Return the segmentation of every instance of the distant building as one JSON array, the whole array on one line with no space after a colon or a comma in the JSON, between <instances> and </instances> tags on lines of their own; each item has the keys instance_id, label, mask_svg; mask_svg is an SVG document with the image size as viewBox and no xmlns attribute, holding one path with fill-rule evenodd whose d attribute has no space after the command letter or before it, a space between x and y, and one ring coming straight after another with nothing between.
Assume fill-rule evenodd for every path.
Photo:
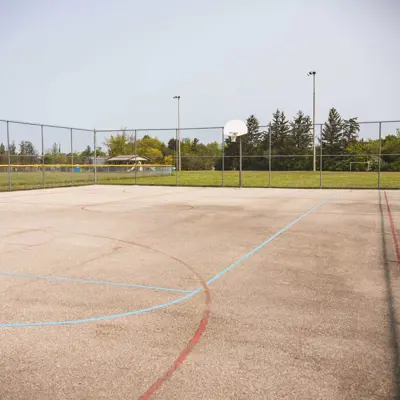
<instances>
[{"instance_id":1,"label":"distant building","mask_svg":"<svg viewBox=\"0 0 400 400\"><path fill-rule=\"evenodd\" d=\"M107 157L99 156L97 156L96 159L96 165L101 165L106 164L107 160ZM86 157L85 159L85 163L94 164L95 164L95 160L94 156L90 156L92 157Z\"/></svg>"},{"instance_id":2,"label":"distant building","mask_svg":"<svg viewBox=\"0 0 400 400\"><path fill-rule=\"evenodd\" d=\"M137 155L118 155L107 160L108 163L117 164L134 164L138 163L146 162L149 160L147 158L141 157Z\"/></svg>"}]
</instances>

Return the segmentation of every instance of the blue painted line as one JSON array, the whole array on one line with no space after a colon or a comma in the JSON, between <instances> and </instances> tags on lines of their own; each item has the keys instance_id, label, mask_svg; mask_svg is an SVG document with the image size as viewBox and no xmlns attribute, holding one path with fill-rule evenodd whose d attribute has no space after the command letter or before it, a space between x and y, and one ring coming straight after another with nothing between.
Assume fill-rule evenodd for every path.
<instances>
[{"instance_id":1,"label":"blue painted line","mask_svg":"<svg viewBox=\"0 0 400 400\"><path fill-rule=\"evenodd\" d=\"M0 327L25 327L57 325L67 325L99 321L108 320L129 316L136 315L155 310L165 308L184 301L192 297L204 288L199 287L184 296L169 302L138 310L122 313L104 316L66 321L56 321L25 323L0 323ZM266 240L232 264L207 281L207 284L211 284L228 272L236 267L241 263L260 250L269 243L292 227L294 225L313 212L323 205L329 199L325 199L282 229Z\"/></svg>"},{"instance_id":2,"label":"blue painted line","mask_svg":"<svg viewBox=\"0 0 400 400\"><path fill-rule=\"evenodd\" d=\"M326 199L305 213L301 216L285 227L263 242L258 246L246 254L241 258L217 274L206 282L208 285L212 283L234 268L241 263L260 250L269 243L289 229L294 225L307 216L313 212L325 203L329 199Z\"/></svg>"},{"instance_id":3,"label":"blue painted line","mask_svg":"<svg viewBox=\"0 0 400 400\"><path fill-rule=\"evenodd\" d=\"M181 302L188 299L198 293L204 288L200 287L182 297L167 303L157 305L150 307L129 312L111 315L90 318L73 320L65 321L51 321L47 322L25 323L0 323L0 327L25 327L57 325L67 325L100 321L141 314L147 312L167 307Z\"/></svg>"},{"instance_id":4,"label":"blue painted line","mask_svg":"<svg viewBox=\"0 0 400 400\"><path fill-rule=\"evenodd\" d=\"M50 280L71 282L84 283L88 283L102 285L109 285L121 287L128 287L142 289L148 289L162 291L166 291L186 293L190 293L191 290L178 289L172 288L160 287L144 285L131 284L114 282L110 281L102 281L86 279L74 278L63 277L51 276L42 276L30 274L22 273L17 273L5 271L0 271L0 275L16 277L23 277L27 278L36 279Z\"/></svg>"}]
</instances>

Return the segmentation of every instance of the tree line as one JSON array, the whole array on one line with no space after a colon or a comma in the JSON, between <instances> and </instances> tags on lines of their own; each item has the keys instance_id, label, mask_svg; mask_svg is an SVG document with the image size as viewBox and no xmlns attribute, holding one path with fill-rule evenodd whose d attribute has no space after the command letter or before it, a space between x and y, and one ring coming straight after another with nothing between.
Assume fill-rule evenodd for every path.
<instances>
[{"instance_id":1,"label":"tree line","mask_svg":"<svg viewBox=\"0 0 400 400\"><path fill-rule=\"evenodd\" d=\"M90 163L91 157L94 157L94 151L89 145L82 152L66 153L62 152L61 149L60 144L54 142L51 148L45 150L43 158L45 164L70 164L73 157L74 161L74 164L81 164ZM10 144L9 151L11 160L11 164L20 164L24 165L35 164L42 164L42 158L35 146L31 141L21 141L18 146L18 148L14 140ZM0 142L0 164L4 165L8 163L8 153L4 144ZM99 147L97 150L97 156L107 156Z\"/></svg>"},{"instance_id":2,"label":"tree line","mask_svg":"<svg viewBox=\"0 0 400 400\"><path fill-rule=\"evenodd\" d=\"M313 128L312 119L300 110L290 121L284 112L277 109L267 127L261 127L258 118L251 114L246 121L249 134L242 136L242 166L244 170L269 170L269 149L271 141L271 169L276 170L313 170ZM316 139L317 169L319 169L321 145L323 156L323 170L340 171L350 171L350 162L357 163L352 170L376 171L378 167L379 139L359 139L360 125L357 117L342 118L337 109L331 107L328 117ZM182 170L202 170L217 169L235 170L239 168L239 140L233 142L228 136L222 144L216 141L204 144L197 138L182 138L181 143L181 162ZM164 164L176 164L177 150L176 138L171 138L167 144L157 138L148 136L135 140L134 136L123 132L109 138L105 144L108 156L136 153L140 156L149 158L149 162ZM399 129L395 134L386 136L381 142L381 170L386 171L400 171L400 133Z\"/></svg>"},{"instance_id":3,"label":"tree line","mask_svg":"<svg viewBox=\"0 0 400 400\"><path fill-rule=\"evenodd\" d=\"M176 163L177 147L177 142L176 138L171 138L166 144L158 138L147 135L135 140L134 136L123 131L115 135L111 135L105 142L108 157L114 157L118 155L130 155L134 154L148 159L149 163L174 165ZM222 148L221 143L213 142L204 144L197 138L192 139L188 138L183 138L180 145L181 153L181 165L183 170L204 170L213 168L216 160L222 153Z\"/></svg>"},{"instance_id":4,"label":"tree line","mask_svg":"<svg viewBox=\"0 0 400 400\"><path fill-rule=\"evenodd\" d=\"M256 170L265 170L269 168L269 153L271 147L271 169L276 170L313 170L313 127L311 118L300 110L291 120L287 119L285 112L278 109L272 116L271 120L265 129L261 131L258 119L252 114L247 120L248 134L242 137L243 169ZM337 110L333 107L329 112L328 118L322 128L321 137L317 137L316 144L316 153L319 154L321 143L324 156L335 156L334 158L324 159L323 170L347 170L348 166L344 157L349 146L357 142L360 127L356 117L342 119ZM226 158L225 163L225 169L237 169L239 164L239 142L232 142L229 137L226 141L225 152Z\"/></svg>"},{"instance_id":5,"label":"tree line","mask_svg":"<svg viewBox=\"0 0 400 400\"><path fill-rule=\"evenodd\" d=\"M270 161L273 170L313 170L313 127L311 118L300 111L289 121L284 112L278 109L273 114L268 126L261 127L258 118L251 114L246 121L249 134L242 136L243 170L268 170ZM379 163L379 146L381 146L381 170L386 171L400 171L400 130L383 138L380 144L378 139L359 139L360 125L357 117L342 118L337 109L331 107L326 122L322 125L321 135L317 134L316 150L318 170L320 159L319 155L322 145L323 161L323 170L342 171L349 171L351 162L358 162L352 170L365 170L376 171ZM177 154L177 138L170 138L166 143L158 138L146 135L139 139L123 130L121 132L110 136L96 151L97 156L111 158L120 155L138 155L147 159L149 163L175 165ZM180 145L182 170L205 170L218 169L234 170L239 168L239 140L233 142L228 136L223 144L219 142L203 143L197 138L183 138ZM51 148L46 150L44 156L44 164L69 164L73 155L74 163L81 164L93 162L94 150L88 145L84 151L71 154L62 152L58 144L54 143ZM12 142L9 149L13 164L37 164L43 161L31 141L21 141L18 147ZM8 156L5 145L0 142L0 164L6 164ZM271 160L268 159L271 145Z\"/></svg>"}]
</instances>

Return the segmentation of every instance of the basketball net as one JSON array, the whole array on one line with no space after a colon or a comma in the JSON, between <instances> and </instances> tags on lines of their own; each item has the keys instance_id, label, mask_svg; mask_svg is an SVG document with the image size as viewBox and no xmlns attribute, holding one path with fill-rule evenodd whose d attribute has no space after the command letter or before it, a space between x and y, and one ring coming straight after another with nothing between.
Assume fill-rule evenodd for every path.
<instances>
[{"instance_id":1,"label":"basketball net","mask_svg":"<svg viewBox=\"0 0 400 400\"><path fill-rule=\"evenodd\" d=\"M238 133L236 132L230 132L231 137L231 141L234 142L236 142L236 137L237 139Z\"/></svg>"}]
</instances>

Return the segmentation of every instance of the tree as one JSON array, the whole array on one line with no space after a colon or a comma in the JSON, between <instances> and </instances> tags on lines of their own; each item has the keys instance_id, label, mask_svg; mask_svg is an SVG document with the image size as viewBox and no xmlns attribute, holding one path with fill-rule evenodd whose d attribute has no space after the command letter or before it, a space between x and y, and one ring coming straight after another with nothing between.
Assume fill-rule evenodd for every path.
<instances>
[{"instance_id":1,"label":"tree","mask_svg":"<svg viewBox=\"0 0 400 400\"><path fill-rule=\"evenodd\" d=\"M134 136L128 136L125 131L121 131L123 132L116 135L112 135L108 138L104 144L106 145L108 154L111 158L119 155L133 154L132 148L134 148Z\"/></svg>"},{"instance_id":2,"label":"tree","mask_svg":"<svg viewBox=\"0 0 400 400\"><path fill-rule=\"evenodd\" d=\"M341 117L339 113L335 108L331 108L329 112L328 121L324 125L321 136L322 140L323 148L323 154L328 155L339 155L343 153L344 146L343 135L343 122Z\"/></svg>"},{"instance_id":3,"label":"tree","mask_svg":"<svg viewBox=\"0 0 400 400\"><path fill-rule=\"evenodd\" d=\"M285 155L290 153L290 143L289 139L290 131L290 125L283 111L282 112L278 109L273 115L272 121L268 124L268 133L271 134L271 145L273 154Z\"/></svg>"},{"instance_id":4,"label":"tree","mask_svg":"<svg viewBox=\"0 0 400 400\"><path fill-rule=\"evenodd\" d=\"M14 141L13 140L9 147L9 151L10 155L16 155L17 151L16 150L16 146Z\"/></svg>"},{"instance_id":5,"label":"tree","mask_svg":"<svg viewBox=\"0 0 400 400\"><path fill-rule=\"evenodd\" d=\"M51 149L51 154L53 154L54 155L59 154L60 151L59 146L56 142L54 142Z\"/></svg>"},{"instance_id":6,"label":"tree","mask_svg":"<svg viewBox=\"0 0 400 400\"><path fill-rule=\"evenodd\" d=\"M260 126L258 118L253 114L252 114L247 118L246 122L248 133L243 138L243 143L247 148L248 152L246 153L250 153L256 149L261 140L261 135L259 130Z\"/></svg>"},{"instance_id":7,"label":"tree","mask_svg":"<svg viewBox=\"0 0 400 400\"><path fill-rule=\"evenodd\" d=\"M174 163L174 160L172 155L167 155L164 159L164 164L171 165L175 164Z\"/></svg>"},{"instance_id":8,"label":"tree","mask_svg":"<svg viewBox=\"0 0 400 400\"><path fill-rule=\"evenodd\" d=\"M171 138L168 142L168 144L167 146L170 151L170 154L174 154L176 152L177 144L177 140L175 138Z\"/></svg>"},{"instance_id":9,"label":"tree","mask_svg":"<svg viewBox=\"0 0 400 400\"><path fill-rule=\"evenodd\" d=\"M90 145L87 145L86 149L82 152L81 151L81 156L84 157L90 157L92 155L92 151Z\"/></svg>"},{"instance_id":10,"label":"tree","mask_svg":"<svg viewBox=\"0 0 400 400\"><path fill-rule=\"evenodd\" d=\"M381 151L383 155L382 160L386 163L393 163L395 162L399 159L398 154L400 154L400 137L396 135L389 135L382 139L382 147Z\"/></svg>"},{"instance_id":11,"label":"tree","mask_svg":"<svg viewBox=\"0 0 400 400\"><path fill-rule=\"evenodd\" d=\"M307 150L309 150L313 140L312 133L312 122L310 117L305 115L302 111L298 111L294 119L290 124L291 128L290 135L290 140L293 153L298 154L307 154Z\"/></svg>"},{"instance_id":12,"label":"tree","mask_svg":"<svg viewBox=\"0 0 400 400\"><path fill-rule=\"evenodd\" d=\"M246 170L264 169L268 164L268 160L263 157L254 157L262 154L262 149L260 145L262 141L263 136L263 132L260 132L260 126L258 118L252 113L246 120L247 134L241 137L241 139L237 139L237 142L242 141L242 151L243 155L242 164L242 168ZM238 143L233 146L238 149L235 154L238 154L240 144ZM236 168L238 163L239 159L233 159Z\"/></svg>"},{"instance_id":13,"label":"tree","mask_svg":"<svg viewBox=\"0 0 400 400\"><path fill-rule=\"evenodd\" d=\"M343 146L346 147L356 142L358 138L358 134L360 130L360 126L357 120L359 118L355 117L354 117L343 121Z\"/></svg>"},{"instance_id":14,"label":"tree","mask_svg":"<svg viewBox=\"0 0 400 400\"><path fill-rule=\"evenodd\" d=\"M272 155L284 155L291 154L290 137L290 130L291 132L290 124L285 115L283 111L282 112L278 109L272 116L272 121L268 124L267 133L264 137L262 145L264 152L267 152L269 148L269 138L271 134L271 151ZM273 169L277 170L284 169L288 169L289 163L287 158L272 158L272 165Z\"/></svg>"},{"instance_id":15,"label":"tree","mask_svg":"<svg viewBox=\"0 0 400 400\"><path fill-rule=\"evenodd\" d=\"M190 148L191 146L191 150L193 153L197 153L199 149L199 142L200 142L198 138L194 138L192 142Z\"/></svg>"},{"instance_id":16,"label":"tree","mask_svg":"<svg viewBox=\"0 0 400 400\"><path fill-rule=\"evenodd\" d=\"M136 145L136 149L137 155L148 158L151 163L163 163L164 153L166 147L165 143L161 142L158 138L152 138L146 134L142 139L138 139Z\"/></svg>"},{"instance_id":17,"label":"tree","mask_svg":"<svg viewBox=\"0 0 400 400\"><path fill-rule=\"evenodd\" d=\"M222 152L221 144L217 142L213 142L205 144L201 143L198 138L191 139L189 138L182 138L181 141L182 167L183 170L209 170L214 167L218 168L223 164L217 158L221 156ZM170 161L166 161L169 156L173 160L174 153L166 157L165 156L164 163L170 163Z\"/></svg>"},{"instance_id":18,"label":"tree","mask_svg":"<svg viewBox=\"0 0 400 400\"><path fill-rule=\"evenodd\" d=\"M20 149L19 154L23 156L37 156L38 153L37 152L32 142L28 141L21 141L19 145Z\"/></svg>"},{"instance_id":19,"label":"tree","mask_svg":"<svg viewBox=\"0 0 400 400\"><path fill-rule=\"evenodd\" d=\"M19 157L18 163L27 164L37 163L38 161L37 156L38 154L32 142L28 141L21 141L19 145L19 153L20 159Z\"/></svg>"},{"instance_id":20,"label":"tree","mask_svg":"<svg viewBox=\"0 0 400 400\"><path fill-rule=\"evenodd\" d=\"M0 155L4 155L6 152L5 147L3 143L1 143L0 146Z\"/></svg>"},{"instance_id":21,"label":"tree","mask_svg":"<svg viewBox=\"0 0 400 400\"><path fill-rule=\"evenodd\" d=\"M354 140L346 149L346 153L350 154L354 157L351 157L351 161L354 162L364 163L369 162L369 165L364 164L360 164L356 167L363 169L361 170L366 170L368 166L370 170L372 171L376 171L378 167L379 159L378 155L379 153L379 140L374 140L360 141ZM350 169L350 164L348 168Z\"/></svg>"},{"instance_id":22,"label":"tree","mask_svg":"<svg viewBox=\"0 0 400 400\"><path fill-rule=\"evenodd\" d=\"M204 146L204 150L205 154L206 155L214 157L220 157L222 154L222 150L221 143L215 141L210 143L209 143Z\"/></svg>"},{"instance_id":23,"label":"tree","mask_svg":"<svg viewBox=\"0 0 400 400\"><path fill-rule=\"evenodd\" d=\"M105 157L107 156L106 152L103 151L102 147L96 147L96 156L99 157ZM91 155L94 156L94 151L92 151Z\"/></svg>"}]
</instances>

